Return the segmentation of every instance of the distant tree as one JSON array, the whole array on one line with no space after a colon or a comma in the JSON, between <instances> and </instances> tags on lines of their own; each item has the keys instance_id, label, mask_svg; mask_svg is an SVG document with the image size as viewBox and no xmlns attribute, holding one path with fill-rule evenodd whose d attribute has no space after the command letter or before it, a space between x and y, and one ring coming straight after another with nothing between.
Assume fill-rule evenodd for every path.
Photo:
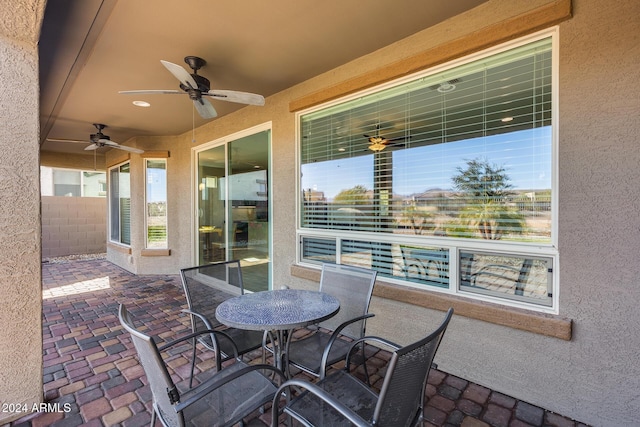
<instances>
[{"instance_id":1,"label":"distant tree","mask_svg":"<svg viewBox=\"0 0 640 427\"><path fill-rule=\"evenodd\" d=\"M506 234L523 234L525 227L524 216L515 209L507 204L507 196L511 194L512 185L504 167L489 164L486 160L467 160L467 168L457 167L458 173L452 177L454 187L461 192L465 200L465 206L460 215L461 225L471 232L461 233L460 229L456 230L457 235L469 235L473 232L477 232L482 239L499 240Z\"/></svg>"},{"instance_id":2,"label":"distant tree","mask_svg":"<svg viewBox=\"0 0 640 427\"><path fill-rule=\"evenodd\" d=\"M458 174L453 176L452 180L455 188L466 195L483 202L487 199L499 198L503 198L512 193L508 190L513 187L509 182L509 178L504 167L489 164L486 160L473 159L475 160L468 160L466 168L457 167Z\"/></svg>"},{"instance_id":3,"label":"distant tree","mask_svg":"<svg viewBox=\"0 0 640 427\"><path fill-rule=\"evenodd\" d=\"M367 194L367 190L365 186L361 185L357 185L349 189L343 189L336 195L334 199L334 203L338 204L347 205L364 205L370 203L370 199Z\"/></svg>"}]
</instances>

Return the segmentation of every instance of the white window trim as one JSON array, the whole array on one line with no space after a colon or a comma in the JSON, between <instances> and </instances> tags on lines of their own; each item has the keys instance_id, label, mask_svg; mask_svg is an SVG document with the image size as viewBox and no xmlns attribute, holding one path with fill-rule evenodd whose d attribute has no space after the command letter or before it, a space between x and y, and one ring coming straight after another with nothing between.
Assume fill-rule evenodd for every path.
<instances>
[{"instance_id":1,"label":"white window trim","mask_svg":"<svg viewBox=\"0 0 640 427\"><path fill-rule=\"evenodd\" d=\"M145 213L144 218L145 242L145 249L149 249L152 250L156 249L163 250L168 249L169 245L168 215L168 200L165 201L167 204L167 211L166 213L167 225L166 229L167 237L166 245L161 248L150 248L148 245L148 207L147 190L148 184L147 180L148 176L147 173L148 161L156 161L161 160L165 162L165 174L169 175L168 174L168 162L166 157L144 157L144 199L145 203L144 210ZM166 198L168 199L168 193L167 182L165 178L165 190Z\"/></svg>"},{"instance_id":2,"label":"white window trim","mask_svg":"<svg viewBox=\"0 0 640 427\"><path fill-rule=\"evenodd\" d=\"M366 240L369 236L375 242L398 243L398 235L391 234L359 232L355 233L339 230L320 230L301 227L301 196L300 179L301 161L300 157L301 147L300 124L302 116L321 110L426 76L440 72L545 38L552 37L552 97L551 101L552 117L551 180L552 196L551 219L551 241L547 244L523 242L496 242L486 243L480 240L441 237L415 238L411 236L402 236L402 242L411 242L413 238L415 244L439 246L450 249L449 266L449 288L426 287L402 280L385 277L379 280L412 288L454 295L471 299L495 303L505 306L552 314L559 314L559 265L558 230L559 182L558 178L559 98L558 94L559 80L559 27L555 26L535 33L444 64L367 89L329 102L296 112L295 119L296 142L295 147L296 170L298 174L295 184L296 194L296 265L318 269L319 265L303 261L301 251L303 237L319 237L336 239L336 259L340 261L340 239ZM551 258L553 263L552 284L552 306L544 306L484 295L460 291L458 285L459 260L457 254L458 250L475 250L513 255L528 255Z\"/></svg>"},{"instance_id":3,"label":"white window trim","mask_svg":"<svg viewBox=\"0 0 640 427\"><path fill-rule=\"evenodd\" d=\"M126 160L107 168L107 187L108 221L108 238L109 243L117 245L128 248L131 248L131 244L124 243L120 241L122 236L121 235L120 230L118 230L119 240L117 241L112 240L111 235L111 228L112 224L111 219L111 211L112 213L111 205L112 201L111 196L111 171L124 165L128 163L130 168L131 168L131 159ZM131 169L130 170L130 176L131 174ZM131 191L131 188L128 190Z\"/></svg>"}]
</instances>

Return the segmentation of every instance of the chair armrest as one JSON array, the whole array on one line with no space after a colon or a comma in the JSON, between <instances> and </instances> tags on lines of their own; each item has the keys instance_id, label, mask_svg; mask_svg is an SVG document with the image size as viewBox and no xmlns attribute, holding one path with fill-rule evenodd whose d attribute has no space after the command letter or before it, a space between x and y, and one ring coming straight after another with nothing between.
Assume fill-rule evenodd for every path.
<instances>
[{"instance_id":1,"label":"chair armrest","mask_svg":"<svg viewBox=\"0 0 640 427\"><path fill-rule=\"evenodd\" d=\"M364 420L357 414L345 405L319 387L315 384L304 380L294 379L290 379L280 386L274 397L272 407L272 426L278 425L278 418L279 412L278 410L280 397L282 393L286 393L287 402L291 395L291 387L295 387L306 390L328 404L339 413L354 425L360 427L367 427L371 425Z\"/></svg>"},{"instance_id":2,"label":"chair armrest","mask_svg":"<svg viewBox=\"0 0 640 427\"><path fill-rule=\"evenodd\" d=\"M324 350L321 361L320 366L320 370L319 375L320 379L324 378L326 371L326 365L331 348L343 329L347 326L353 323L370 318L376 316L372 313L367 313L367 314L353 318L349 320L344 322L335 329L332 334Z\"/></svg>"},{"instance_id":3,"label":"chair armrest","mask_svg":"<svg viewBox=\"0 0 640 427\"><path fill-rule=\"evenodd\" d=\"M286 378L281 370L271 365L263 364L258 364L254 365L248 365L230 374L225 374L225 370L219 371L208 381L196 387L194 394L190 396L185 400L178 403L174 407L177 412L181 412L186 408L199 400L211 392L236 379L251 372L259 370L269 370L280 376L280 381L286 380Z\"/></svg>"},{"instance_id":4,"label":"chair armrest","mask_svg":"<svg viewBox=\"0 0 640 427\"><path fill-rule=\"evenodd\" d=\"M205 325L207 329L213 329L213 327L209 320L203 315L197 312L187 309L182 309L181 312L182 312L189 315L198 317ZM195 328L195 324L192 324L193 328Z\"/></svg>"},{"instance_id":5,"label":"chair armrest","mask_svg":"<svg viewBox=\"0 0 640 427\"><path fill-rule=\"evenodd\" d=\"M383 338L376 336L365 336L352 342L346 357L346 364L345 369L349 372L350 362L351 362L350 357L352 353L354 348L359 344L364 342L371 341L379 343L394 350L399 350L402 346Z\"/></svg>"},{"instance_id":6,"label":"chair armrest","mask_svg":"<svg viewBox=\"0 0 640 427\"><path fill-rule=\"evenodd\" d=\"M473 278L473 282L475 283L478 276L483 275L494 277L505 278L503 274L491 270L503 270L504 273L511 272L519 275L520 269L508 265L498 264L489 264L482 267L477 271L469 275ZM517 280L517 277L514 279L512 280Z\"/></svg>"},{"instance_id":7,"label":"chair armrest","mask_svg":"<svg viewBox=\"0 0 640 427\"><path fill-rule=\"evenodd\" d=\"M205 325L208 330L213 330L213 327L208 319L203 315L197 312L187 309L182 309L181 312L189 315L198 317ZM224 337L229 341L233 349L234 353L234 358L238 359L238 350L236 345L232 338L227 334L223 331L214 330L215 333ZM212 341L217 356L219 356L219 349L217 344L217 340L212 337ZM192 329L195 330L195 324L192 320ZM205 330L200 332L206 332ZM215 362L218 364L220 362ZM218 365L218 370L220 367ZM216 359L219 360L219 357Z\"/></svg>"},{"instance_id":8,"label":"chair armrest","mask_svg":"<svg viewBox=\"0 0 640 427\"><path fill-rule=\"evenodd\" d=\"M205 334L222 335L227 335L219 331L208 329L197 332L194 332L176 339L166 343L157 349L161 352L175 345L185 341Z\"/></svg>"}]
</instances>

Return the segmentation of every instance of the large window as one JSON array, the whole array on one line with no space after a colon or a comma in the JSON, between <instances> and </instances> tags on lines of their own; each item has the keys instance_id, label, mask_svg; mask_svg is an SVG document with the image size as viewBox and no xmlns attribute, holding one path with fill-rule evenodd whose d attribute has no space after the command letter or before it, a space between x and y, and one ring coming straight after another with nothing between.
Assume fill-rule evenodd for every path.
<instances>
[{"instance_id":1,"label":"large window","mask_svg":"<svg viewBox=\"0 0 640 427\"><path fill-rule=\"evenodd\" d=\"M127 245L131 245L131 233L130 229L131 211L130 178L130 165L128 162L119 166L109 169L109 208L110 240L117 243L121 243Z\"/></svg>"},{"instance_id":2,"label":"large window","mask_svg":"<svg viewBox=\"0 0 640 427\"><path fill-rule=\"evenodd\" d=\"M146 247L152 249L164 249L168 247L167 232L167 198L166 175L166 159L145 159L146 179L146 226L147 232Z\"/></svg>"},{"instance_id":3,"label":"large window","mask_svg":"<svg viewBox=\"0 0 640 427\"><path fill-rule=\"evenodd\" d=\"M553 265L557 255L554 244L553 163L554 154L553 33L495 49L477 57L379 88L338 103L299 113L300 165L300 259L302 263L328 261L370 266L386 277L411 286L427 286L449 292L470 294L477 298L505 299L514 304L553 307Z\"/></svg>"}]
</instances>

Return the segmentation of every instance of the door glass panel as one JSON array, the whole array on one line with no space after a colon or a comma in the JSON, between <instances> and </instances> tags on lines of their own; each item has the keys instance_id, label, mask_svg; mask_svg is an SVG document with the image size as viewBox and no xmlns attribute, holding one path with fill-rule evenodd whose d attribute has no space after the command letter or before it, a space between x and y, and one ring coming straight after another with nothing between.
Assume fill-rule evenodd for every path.
<instances>
[{"instance_id":1,"label":"door glass panel","mask_svg":"<svg viewBox=\"0 0 640 427\"><path fill-rule=\"evenodd\" d=\"M253 291L269 290L269 270L270 266L269 245L269 228L270 222L268 196L269 130L231 141L228 145L228 155L229 159L228 196L229 220L227 226L227 232L229 237L230 259L239 259L241 263L245 289Z\"/></svg>"},{"instance_id":2,"label":"door glass panel","mask_svg":"<svg viewBox=\"0 0 640 427\"><path fill-rule=\"evenodd\" d=\"M226 260L226 248L225 219L226 199L224 190L225 168L225 146L221 145L198 153L198 195L197 199L198 217L198 265L206 264L206 263Z\"/></svg>"},{"instance_id":3,"label":"door glass panel","mask_svg":"<svg viewBox=\"0 0 640 427\"><path fill-rule=\"evenodd\" d=\"M240 259L245 289L253 292L270 289L270 216L268 195L270 131L266 130L201 151L197 155L198 173L197 178L197 208L198 212L197 225L197 258L200 265L211 262Z\"/></svg>"}]
</instances>

